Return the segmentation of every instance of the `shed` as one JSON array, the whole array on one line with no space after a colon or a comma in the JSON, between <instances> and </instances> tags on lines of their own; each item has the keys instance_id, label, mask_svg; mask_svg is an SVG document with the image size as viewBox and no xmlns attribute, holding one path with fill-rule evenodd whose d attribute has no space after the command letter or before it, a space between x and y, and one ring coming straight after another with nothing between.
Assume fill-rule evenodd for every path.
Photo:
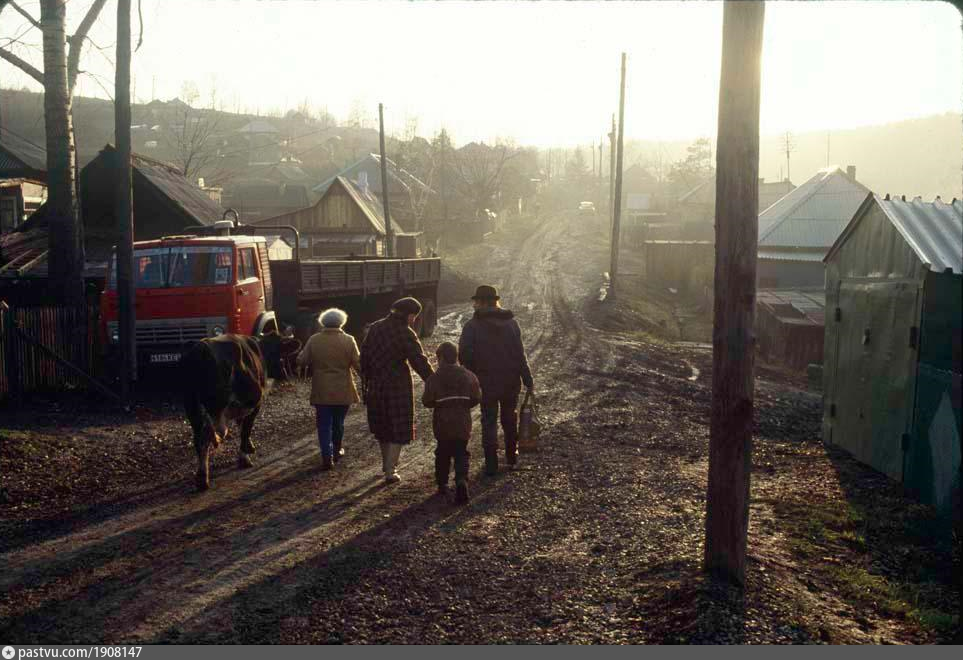
<instances>
[{"instance_id":1,"label":"shed","mask_svg":"<svg viewBox=\"0 0 963 660\"><path fill-rule=\"evenodd\" d=\"M821 170L808 180L762 211L759 216L759 231L757 277L758 287L765 288L823 287L825 283L823 259L870 191L855 179L855 167L849 166L846 172L835 166ZM759 208L764 209L761 200Z\"/></svg>"},{"instance_id":2,"label":"shed","mask_svg":"<svg viewBox=\"0 0 963 660\"><path fill-rule=\"evenodd\" d=\"M881 198L869 193L826 257L826 305L823 441L844 448L856 458L900 482L923 501L945 511L950 509L960 486L961 390L961 340L963 321L963 201L945 202Z\"/></svg>"},{"instance_id":3,"label":"shed","mask_svg":"<svg viewBox=\"0 0 963 660\"><path fill-rule=\"evenodd\" d=\"M383 209L379 200L367 189L360 187L346 177L337 176L314 205L252 223L271 225L294 225L300 233L302 245L313 257L340 256L353 254L360 256L383 256L386 233ZM421 233L407 234L392 217L392 228L395 236L410 235L420 237ZM396 256L418 256L416 249L414 254L401 254L396 250Z\"/></svg>"},{"instance_id":4,"label":"shed","mask_svg":"<svg viewBox=\"0 0 963 660\"><path fill-rule=\"evenodd\" d=\"M821 364L823 356L825 293L823 289L813 290L763 290L758 293L755 325L759 351L768 357L796 369L804 369L810 364Z\"/></svg>"},{"instance_id":5,"label":"shed","mask_svg":"<svg viewBox=\"0 0 963 660\"><path fill-rule=\"evenodd\" d=\"M185 227L210 225L222 218L222 210L205 192L184 178L174 166L135 154L132 159L134 240L145 240L183 233ZM117 241L114 207L115 172L113 166L115 149L108 144L81 172L81 213L84 225L85 277L94 281L103 279L112 247ZM46 248L47 228L46 206L41 206L19 229L0 243L0 280L9 287L15 279L25 286L27 281L45 279L47 272Z\"/></svg>"},{"instance_id":6,"label":"shed","mask_svg":"<svg viewBox=\"0 0 963 660\"><path fill-rule=\"evenodd\" d=\"M46 199L46 155L45 148L0 126L0 233L11 231L23 223Z\"/></svg>"}]
</instances>

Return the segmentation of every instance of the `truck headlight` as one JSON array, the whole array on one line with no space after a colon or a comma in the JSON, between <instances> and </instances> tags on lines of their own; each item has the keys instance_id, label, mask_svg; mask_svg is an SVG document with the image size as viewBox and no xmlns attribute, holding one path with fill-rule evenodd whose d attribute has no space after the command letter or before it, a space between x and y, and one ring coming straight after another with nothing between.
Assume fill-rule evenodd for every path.
<instances>
[{"instance_id":1,"label":"truck headlight","mask_svg":"<svg viewBox=\"0 0 963 660\"><path fill-rule=\"evenodd\" d=\"M224 328L219 325L214 325L211 330L211 336L216 337L220 336L224 334Z\"/></svg>"}]
</instances>

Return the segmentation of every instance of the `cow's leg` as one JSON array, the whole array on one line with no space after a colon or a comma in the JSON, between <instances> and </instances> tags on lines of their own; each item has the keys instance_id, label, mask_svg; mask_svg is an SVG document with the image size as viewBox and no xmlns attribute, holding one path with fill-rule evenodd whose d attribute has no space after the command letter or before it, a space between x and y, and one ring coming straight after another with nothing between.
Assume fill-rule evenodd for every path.
<instances>
[{"instance_id":1,"label":"cow's leg","mask_svg":"<svg viewBox=\"0 0 963 660\"><path fill-rule=\"evenodd\" d=\"M198 463L196 478L197 487L199 491L206 491L210 486L210 477L209 460L211 447L215 439L215 433L212 421L200 401L195 396L188 396L185 401L185 406L188 418L192 427L195 450L197 455Z\"/></svg>"},{"instance_id":2,"label":"cow's leg","mask_svg":"<svg viewBox=\"0 0 963 660\"><path fill-rule=\"evenodd\" d=\"M239 468L246 468L253 467L254 463L250 455L256 451L256 447L250 437L254 422L260 408L255 408L252 412L241 420L240 429L240 441L238 463Z\"/></svg>"}]
</instances>

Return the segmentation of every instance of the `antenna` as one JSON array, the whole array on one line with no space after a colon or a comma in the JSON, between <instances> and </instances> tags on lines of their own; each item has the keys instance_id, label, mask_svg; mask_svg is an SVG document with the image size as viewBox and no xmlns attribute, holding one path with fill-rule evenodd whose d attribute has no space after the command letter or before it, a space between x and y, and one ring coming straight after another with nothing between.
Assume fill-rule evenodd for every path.
<instances>
[{"instance_id":1,"label":"antenna","mask_svg":"<svg viewBox=\"0 0 963 660\"><path fill-rule=\"evenodd\" d=\"M786 179L791 181L790 162L790 154L795 151L795 143L791 133L787 131L784 136L782 149L782 153L784 153L786 158Z\"/></svg>"}]
</instances>

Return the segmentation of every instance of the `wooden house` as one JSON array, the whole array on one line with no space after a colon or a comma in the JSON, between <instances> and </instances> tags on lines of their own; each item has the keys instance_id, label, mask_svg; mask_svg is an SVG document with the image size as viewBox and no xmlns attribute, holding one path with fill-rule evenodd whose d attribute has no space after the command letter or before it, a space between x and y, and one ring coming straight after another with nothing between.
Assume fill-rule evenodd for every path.
<instances>
[{"instance_id":1,"label":"wooden house","mask_svg":"<svg viewBox=\"0 0 963 660\"><path fill-rule=\"evenodd\" d=\"M383 206L369 189L361 187L346 177L336 176L315 205L252 223L256 225L293 225L300 232L302 256L324 257L335 256L384 256L386 234ZM392 219L392 227L396 241L394 255L400 257L419 257L423 249L420 232L405 232L401 226Z\"/></svg>"}]
</instances>

